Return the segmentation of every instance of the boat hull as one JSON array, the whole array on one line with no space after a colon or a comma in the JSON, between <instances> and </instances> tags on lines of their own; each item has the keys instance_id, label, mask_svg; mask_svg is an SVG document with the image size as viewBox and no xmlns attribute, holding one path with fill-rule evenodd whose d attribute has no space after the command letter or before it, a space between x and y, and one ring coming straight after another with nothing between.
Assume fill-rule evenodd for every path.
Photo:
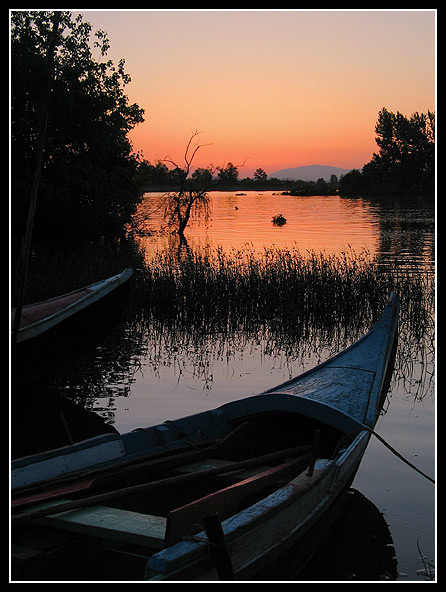
<instances>
[{"instance_id":1,"label":"boat hull","mask_svg":"<svg viewBox=\"0 0 446 592\"><path fill-rule=\"evenodd\" d=\"M115 322L116 316L124 307L128 294L132 270L129 269L113 277L69 294L24 308L23 314L32 320L28 324L24 318L18 334L17 341L13 354L12 375L12 386L14 390L44 384L73 366L76 360L96 346ZM40 318L32 322L33 317L37 314ZM49 312L42 316L40 310Z\"/></svg>"},{"instance_id":2,"label":"boat hull","mask_svg":"<svg viewBox=\"0 0 446 592\"><path fill-rule=\"evenodd\" d=\"M222 526L228 550L232 560L235 576L238 581L277 579L277 562L292 550L292 569L296 576L314 553L336 518L342 498L352 483L368 443L370 434L364 432L357 436L338 461L318 461L312 476L303 473L282 488L248 509L223 522ZM209 551L207 542L182 541L175 546L160 552L147 560L145 577L149 580L158 581L162 580L183 581L193 580L216 581L220 579L215 565L209 565ZM204 531L196 535L197 541L206 539L206 535Z\"/></svg>"},{"instance_id":3,"label":"boat hull","mask_svg":"<svg viewBox=\"0 0 446 592\"><path fill-rule=\"evenodd\" d=\"M285 557L292 558L293 570L297 573L309 559L332 524L344 494L352 483L370 439L391 374L397 333L398 299L393 295L379 320L363 338L330 360L294 379L258 395L229 403L215 409L124 434L103 436L61 449L16 461L13 465L12 482L18 493L16 523L28 520L51 527L86 532L100 538L113 537L147 547L147 553L134 553L107 547L104 578L155 581L222 580L219 564L210 562L208 535L195 527L210 510L219 511L224 539L236 580L274 579L278 559ZM115 471L121 479L132 463L141 463L146 481L117 494L120 500L128 499L129 507L118 505L120 509L89 505L99 502L96 497L65 502L61 497L82 496L82 480L75 481L76 474L89 477L86 483L90 487L96 476ZM147 465L157 475L163 466L168 481L147 482ZM287 462L304 463L306 468L287 473ZM32 485L39 485L37 498L26 497L26 489ZM52 487L52 481L70 477L60 491ZM279 465L268 456L276 451L285 456ZM314 465L301 449L312 450ZM176 466L165 453L181 459ZM249 473L252 460L261 465ZM100 500L116 499L113 493ZM235 469L235 482L228 480ZM106 527L111 513L112 527ZM133 484L138 474L131 472ZM146 529L142 536L140 528L143 523ZM351 382L358 373L361 379Z\"/></svg>"}]
</instances>

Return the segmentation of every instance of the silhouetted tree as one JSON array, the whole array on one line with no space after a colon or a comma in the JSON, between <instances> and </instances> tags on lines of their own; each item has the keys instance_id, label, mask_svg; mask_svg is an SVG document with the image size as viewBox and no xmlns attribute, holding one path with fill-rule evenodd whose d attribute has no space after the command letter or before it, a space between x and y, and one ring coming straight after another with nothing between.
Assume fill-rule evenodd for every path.
<instances>
[{"instance_id":1,"label":"silhouetted tree","mask_svg":"<svg viewBox=\"0 0 446 592\"><path fill-rule=\"evenodd\" d=\"M253 176L254 180L260 182L265 182L267 179L267 173L261 168L257 168Z\"/></svg>"},{"instance_id":2,"label":"silhouetted tree","mask_svg":"<svg viewBox=\"0 0 446 592\"><path fill-rule=\"evenodd\" d=\"M238 173L239 175L238 168L233 163L229 162L226 167L218 167L218 173L217 175L219 180L219 184L227 186L234 185L238 182Z\"/></svg>"},{"instance_id":3,"label":"silhouetted tree","mask_svg":"<svg viewBox=\"0 0 446 592\"><path fill-rule=\"evenodd\" d=\"M349 172L341 177L339 185L339 192L344 195L357 195L361 193L363 189L363 181L361 171L357 169L354 169Z\"/></svg>"},{"instance_id":4,"label":"silhouetted tree","mask_svg":"<svg viewBox=\"0 0 446 592\"><path fill-rule=\"evenodd\" d=\"M34 235L63 235L80 232L89 236L119 233L132 216L142 195L141 178L138 174L139 158L133 153L128 134L143 118L143 110L128 101L123 89L130 79L124 70L123 59L116 65L110 60L105 59L109 44L106 34L100 30L95 34L94 51L100 55L95 60L90 39L92 28L80 15L73 20L70 12L62 11L54 61L54 82L49 104L46 149L42 168L34 229ZM38 139L37 125L42 87L45 74L45 51L53 13L45 11L12 11L11 16L11 194L11 217L13 234L19 235L23 232L28 206L35 150Z\"/></svg>"},{"instance_id":5,"label":"silhouetted tree","mask_svg":"<svg viewBox=\"0 0 446 592\"><path fill-rule=\"evenodd\" d=\"M179 167L173 160L167 157L163 160L173 165L179 187L178 191L173 192L168 194L166 199L165 218L167 222L178 234L182 242L185 242L184 232L190 219L192 214L200 212L206 217L209 213L209 207L210 199L208 193L211 187L218 183L214 180L214 171L212 167L205 169L197 169L190 178L192 164L197 151L204 145L198 144L192 149L192 142L199 135L199 131L195 131L190 138L185 151L184 160L185 163L184 168Z\"/></svg>"},{"instance_id":6,"label":"silhouetted tree","mask_svg":"<svg viewBox=\"0 0 446 592\"><path fill-rule=\"evenodd\" d=\"M179 167L171 158L167 157L162 160L171 164L174 168L173 174L176 175L179 189L167 195L165 211L165 218L168 223L180 237L180 243L186 243L184 232L193 214L200 215L206 219L210 212L210 198L208 192L218 186L232 183L237 181L238 173L238 168L231 163L224 167L215 167L211 164L206 168L198 168L191 174L193 161L197 153L204 145L197 143L194 148L191 144L200 133L197 129L191 136L186 147L184 158L184 167Z\"/></svg>"},{"instance_id":7,"label":"silhouetted tree","mask_svg":"<svg viewBox=\"0 0 446 592\"><path fill-rule=\"evenodd\" d=\"M376 140L380 152L373 154L372 161L363 167L363 174L368 180L369 184L380 187L381 191L386 190L392 192L417 192L433 183L435 162L434 147L434 117L433 113L423 114L415 113L408 119L399 112L395 114L383 108L379 114L375 130L377 135Z\"/></svg>"},{"instance_id":8,"label":"silhouetted tree","mask_svg":"<svg viewBox=\"0 0 446 592\"><path fill-rule=\"evenodd\" d=\"M342 177L340 185L340 192L344 194L355 192L367 194L392 194L415 193L428 194L434 192L435 182L435 115L431 112L424 114L414 113L409 119L397 111L396 115L384 108L379 113L375 129L376 135L376 142L379 148L378 152L373 154L371 161L363 166L362 173L353 171Z\"/></svg>"}]
</instances>

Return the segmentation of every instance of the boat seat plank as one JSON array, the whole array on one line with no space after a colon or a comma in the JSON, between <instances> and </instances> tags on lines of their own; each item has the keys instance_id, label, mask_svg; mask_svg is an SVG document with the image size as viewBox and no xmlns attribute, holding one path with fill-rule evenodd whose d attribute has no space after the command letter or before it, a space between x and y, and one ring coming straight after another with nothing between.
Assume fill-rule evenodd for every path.
<instances>
[{"instance_id":1,"label":"boat seat plank","mask_svg":"<svg viewBox=\"0 0 446 592\"><path fill-rule=\"evenodd\" d=\"M111 483L128 478L136 478L161 470L167 470L181 463L202 458L206 455L206 448L189 450L189 447L186 451L182 449L177 453L166 456L144 459L135 459L128 461L123 460L119 465L84 472L85 478L80 474L78 479L71 479L62 475L60 479L55 479L44 484L44 487L28 488L21 491L17 488L13 493L12 507L16 508L34 503L42 502L46 500L53 500L80 492L86 492L92 488ZM26 472L23 471L22 481L26 481ZM65 464L67 464L66 458L62 457ZM58 466L54 462L52 466Z\"/></svg>"},{"instance_id":2,"label":"boat seat plank","mask_svg":"<svg viewBox=\"0 0 446 592\"><path fill-rule=\"evenodd\" d=\"M164 548L164 543L167 521L165 517L150 515L119 509L100 506L93 506L85 508L56 514L35 520L39 523L62 529L91 535L160 549Z\"/></svg>"},{"instance_id":3,"label":"boat seat plank","mask_svg":"<svg viewBox=\"0 0 446 592\"><path fill-rule=\"evenodd\" d=\"M242 504L247 498L275 484L286 476L294 475L305 469L308 465L311 455L305 455L287 461L275 467L270 468L258 474L238 482L171 511L167 516L166 535L166 546L170 546L181 540L184 535L194 534L203 528L199 525L204 516L211 513L218 512L221 521L239 512Z\"/></svg>"}]
</instances>

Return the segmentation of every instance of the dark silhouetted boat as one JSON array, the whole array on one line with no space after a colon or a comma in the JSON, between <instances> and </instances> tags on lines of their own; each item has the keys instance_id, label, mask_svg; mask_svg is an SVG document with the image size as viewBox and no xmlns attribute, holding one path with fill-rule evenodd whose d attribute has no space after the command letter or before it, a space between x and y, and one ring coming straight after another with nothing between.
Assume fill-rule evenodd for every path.
<instances>
[{"instance_id":1,"label":"dark silhouetted boat","mask_svg":"<svg viewBox=\"0 0 446 592\"><path fill-rule=\"evenodd\" d=\"M12 467L12 563L17 579L31 579L174 580L263 580L277 560L293 547L293 562L303 566L322 541L359 466L377 420L391 375L397 335L399 300L393 293L377 322L365 336L339 354L303 374L261 394L230 402L218 408L120 435L104 435L60 449L14 461Z\"/></svg>"},{"instance_id":2,"label":"dark silhouetted boat","mask_svg":"<svg viewBox=\"0 0 446 592\"><path fill-rule=\"evenodd\" d=\"M83 350L96 341L96 336L108 326L112 325L117 312L127 294L128 284L134 270L128 268L122 272L106 279L66 294L41 302L24 306L21 313L19 330L17 336L13 359L13 387L22 386L37 382L44 377L51 377L54 370L65 362L70 363L71 359L66 360L72 353ZM14 308L11 312L11 323L13 327L16 312Z\"/></svg>"}]
</instances>

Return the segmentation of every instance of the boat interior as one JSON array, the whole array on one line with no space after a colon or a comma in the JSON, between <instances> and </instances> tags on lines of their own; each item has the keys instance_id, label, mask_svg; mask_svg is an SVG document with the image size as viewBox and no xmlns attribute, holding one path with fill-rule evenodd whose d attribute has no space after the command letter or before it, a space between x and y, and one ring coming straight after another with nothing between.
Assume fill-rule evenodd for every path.
<instances>
[{"instance_id":1,"label":"boat interior","mask_svg":"<svg viewBox=\"0 0 446 592\"><path fill-rule=\"evenodd\" d=\"M35 494L46 496L46 503L81 500L94 494L96 501L94 505L15 524L12 529L12 565L19 579L52 579L97 580L143 579L147 557L188 537L193 537L203 530L203 516L216 512L222 521L266 497L310 467L316 458L332 459L344 442L345 434L314 419L287 412L269 412L234 422L232 431L222 439L185 447L95 470L69 478L62 478L37 488L25 488L16 494L19 501L15 512L20 513L35 508ZM110 498L110 492L127 489L130 493ZM147 490L145 484L155 484Z\"/></svg>"}]
</instances>

